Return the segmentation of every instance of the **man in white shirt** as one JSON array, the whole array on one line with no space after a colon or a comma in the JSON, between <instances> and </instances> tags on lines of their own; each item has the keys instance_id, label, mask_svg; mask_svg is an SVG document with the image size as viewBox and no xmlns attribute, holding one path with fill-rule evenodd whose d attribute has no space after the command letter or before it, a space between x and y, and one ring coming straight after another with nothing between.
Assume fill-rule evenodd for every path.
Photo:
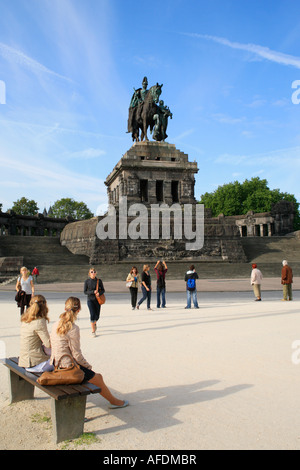
<instances>
[{"instance_id":1,"label":"man in white shirt","mask_svg":"<svg viewBox=\"0 0 300 470\"><path fill-rule=\"evenodd\" d=\"M251 284L253 287L254 294L256 297L256 301L261 301L261 285L263 276L262 275L261 271L257 268L257 264L252 264L251 283Z\"/></svg>"}]
</instances>

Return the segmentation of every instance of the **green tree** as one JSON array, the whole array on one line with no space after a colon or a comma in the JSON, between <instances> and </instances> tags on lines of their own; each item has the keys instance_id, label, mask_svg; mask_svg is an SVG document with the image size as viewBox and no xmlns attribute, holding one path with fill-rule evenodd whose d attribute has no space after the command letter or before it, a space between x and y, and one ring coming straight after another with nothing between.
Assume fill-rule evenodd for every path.
<instances>
[{"instance_id":1,"label":"green tree","mask_svg":"<svg viewBox=\"0 0 300 470\"><path fill-rule=\"evenodd\" d=\"M52 213L54 217L60 218L71 217L77 220L89 219L89 218L93 217L93 213L89 210L85 203L81 202L77 202L73 199L69 198L63 198L56 201L52 206Z\"/></svg>"},{"instance_id":2,"label":"green tree","mask_svg":"<svg viewBox=\"0 0 300 470\"><path fill-rule=\"evenodd\" d=\"M237 181L220 186L212 193L206 193L201 196L200 203L205 205L205 207L211 209L213 216L217 216L222 213L226 216L235 215L242 215L251 210L258 213L271 211L273 205L282 200L293 202L295 210L294 229L299 231L300 227L300 221L299 204L294 195L282 192L278 189L271 190L266 179L262 179L256 177L249 180L245 180L242 184Z\"/></svg>"},{"instance_id":3,"label":"green tree","mask_svg":"<svg viewBox=\"0 0 300 470\"><path fill-rule=\"evenodd\" d=\"M16 214L23 215L30 215L28 216L36 215L38 212L39 208L34 200L30 200L25 197L22 197L22 198L13 203L12 209Z\"/></svg>"},{"instance_id":4,"label":"green tree","mask_svg":"<svg viewBox=\"0 0 300 470\"><path fill-rule=\"evenodd\" d=\"M230 215L237 215L241 214L242 207L243 201L243 193L241 185L237 182L227 184L219 187L215 192L211 193L206 193L203 195L201 197L200 203L205 205L205 207L210 208L212 211L213 216L217 216L222 213L227 216Z\"/></svg>"}]
</instances>

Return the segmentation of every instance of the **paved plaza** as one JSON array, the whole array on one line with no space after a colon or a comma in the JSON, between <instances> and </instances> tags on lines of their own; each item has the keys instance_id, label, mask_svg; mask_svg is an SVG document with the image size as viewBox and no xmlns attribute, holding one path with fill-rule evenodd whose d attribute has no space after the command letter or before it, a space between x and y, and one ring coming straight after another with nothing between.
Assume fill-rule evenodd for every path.
<instances>
[{"instance_id":1,"label":"paved plaza","mask_svg":"<svg viewBox=\"0 0 300 470\"><path fill-rule=\"evenodd\" d=\"M184 286L178 281L168 281L167 309L156 309L155 292L152 298L153 311L147 311L145 303L137 310L132 311L129 296L123 284L106 283L107 301L102 310L96 339L91 336L88 311L81 285L37 285L37 292L45 295L48 300L50 319L49 330L63 310L65 300L70 294L81 296L82 308L78 323L81 330L82 351L95 370L102 373L107 384L116 395L129 400L130 406L124 409L109 410L106 401L100 396L88 396L85 432L94 432L99 440L89 449L122 450L271 449L300 449L300 300L299 279L294 280L294 302L283 302L279 280L265 279L262 302L255 302L248 280L213 280L199 283L198 299L200 308L186 310ZM56 449L51 439L51 428L31 418L35 415L47 413L50 407L50 398L37 389L35 400L8 405L7 369L0 364L0 449ZM18 356L20 319L12 287L0 290L0 338L8 356Z\"/></svg>"}]
</instances>

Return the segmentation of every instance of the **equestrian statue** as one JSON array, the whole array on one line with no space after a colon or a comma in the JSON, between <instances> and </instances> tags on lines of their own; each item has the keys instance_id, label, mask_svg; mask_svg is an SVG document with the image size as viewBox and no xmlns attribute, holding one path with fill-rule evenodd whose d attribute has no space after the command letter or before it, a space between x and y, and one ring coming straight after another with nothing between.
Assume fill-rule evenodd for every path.
<instances>
[{"instance_id":1,"label":"equestrian statue","mask_svg":"<svg viewBox=\"0 0 300 470\"><path fill-rule=\"evenodd\" d=\"M159 85L158 83L147 90L148 82L147 77L144 77L142 84L142 88L135 89L130 104L128 118L127 132L132 134L132 140L136 142L143 141L143 140L148 141L147 132L149 126L153 139L157 141L164 141L167 137L166 131L168 122L168 117L172 118L172 114L169 108L165 106L163 100L159 101L163 84ZM139 135L141 130L141 137Z\"/></svg>"}]
</instances>

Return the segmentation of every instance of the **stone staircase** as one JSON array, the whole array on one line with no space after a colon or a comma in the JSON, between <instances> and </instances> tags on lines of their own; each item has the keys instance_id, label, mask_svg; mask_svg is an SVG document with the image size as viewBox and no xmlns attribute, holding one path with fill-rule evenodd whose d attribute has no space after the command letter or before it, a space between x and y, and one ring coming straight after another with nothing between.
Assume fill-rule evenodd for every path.
<instances>
[{"instance_id":1,"label":"stone staircase","mask_svg":"<svg viewBox=\"0 0 300 470\"><path fill-rule=\"evenodd\" d=\"M282 237L264 237L242 238L242 243L245 254L249 263L256 263L266 277L274 277L280 275L282 264L282 260L287 259L292 268L293 268L294 276L300 276L300 241L299 237L287 236Z\"/></svg>"},{"instance_id":2,"label":"stone staircase","mask_svg":"<svg viewBox=\"0 0 300 470\"><path fill-rule=\"evenodd\" d=\"M88 257L83 255L73 255L67 248L60 245L60 240L56 238L37 236L32 237L28 236L8 236L0 238L0 256L10 257L23 256L23 263L30 269L36 265L53 265L57 264L61 265L72 264L88 264Z\"/></svg>"},{"instance_id":3,"label":"stone staircase","mask_svg":"<svg viewBox=\"0 0 300 470\"><path fill-rule=\"evenodd\" d=\"M300 239L295 237L285 236L283 237L266 237L242 238L242 243L244 251L249 262L264 263L281 263L284 258L291 262L300 262Z\"/></svg>"},{"instance_id":4,"label":"stone staircase","mask_svg":"<svg viewBox=\"0 0 300 470\"><path fill-rule=\"evenodd\" d=\"M9 236L2 236L0 239L0 257L23 258L22 264L30 270L36 265L39 269L41 282L58 282L60 279L60 270L66 273L76 271L78 266L85 266L85 270L88 270L89 258L83 255L74 255L65 247L61 246L58 238L45 237ZM8 279L7 271L0 269L0 282L6 282ZM11 269L9 278L19 274L19 266L16 266L14 273Z\"/></svg>"},{"instance_id":5,"label":"stone staircase","mask_svg":"<svg viewBox=\"0 0 300 470\"><path fill-rule=\"evenodd\" d=\"M23 265L32 270L34 266L38 266L40 273L38 283L67 282L83 282L87 277L90 266L88 256L72 254L66 247L60 245L59 239L47 237L29 237L11 236L9 237L0 237L0 257L23 257ZM256 262L263 273L264 277L280 277L282 260L287 259L294 270L294 276L300 276L300 238L285 236L287 237L255 238L242 238L242 244L247 260L239 263L233 263L218 261L212 261L194 262L200 279L249 278L251 273L251 263ZM118 280L125 280L132 265L136 265L141 273L144 262L148 262L152 269L157 260L146 260L135 262L134 260L115 263L101 262L95 266L100 277L107 281ZM193 261L184 260L167 262L168 268L168 279L183 279L185 273ZM4 282L9 278L0 272L0 281ZM11 273L10 277L19 273L17 268L15 273Z\"/></svg>"}]
</instances>

